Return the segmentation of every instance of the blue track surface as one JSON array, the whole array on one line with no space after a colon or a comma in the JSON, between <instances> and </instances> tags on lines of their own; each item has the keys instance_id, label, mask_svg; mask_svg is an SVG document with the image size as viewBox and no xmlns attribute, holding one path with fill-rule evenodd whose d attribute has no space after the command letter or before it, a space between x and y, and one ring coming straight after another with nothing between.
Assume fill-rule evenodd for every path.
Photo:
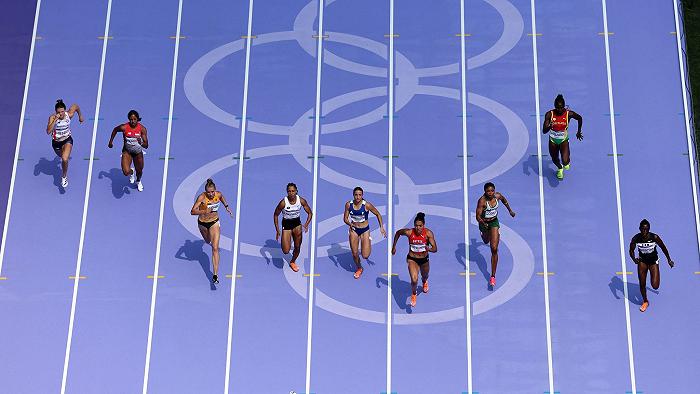
<instances>
[{"instance_id":1,"label":"blue track surface","mask_svg":"<svg viewBox=\"0 0 700 394\"><path fill-rule=\"evenodd\" d=\"M500 393L541 393L553 390L563 393L648 393L693 392L699 356L694 346L698 324L698 245L678 61L672 0L641 5L629 0L608 3L610 86L608 81L602 3L591 0L561 3L535 2L540 118L559 92L584 119L584 142L571 141L572 165L563 181L556 180L536 111L530 1L465 0L467 157L463 157L460 1L394 4L394 54L390 54L390 2L326 0L322 30L317 2L252 1L252 38L248 40L250 2L213 0L204 6L183 0L169 150L165 171L178 1L112 0L102 85L98 85L108 0L43 1L41 5L4 253L0 267L0 391L9 393L72 392L130 393L143 391L145 369L150 393L199 393L218 392L253 393L306 392L307 376L312 393L379 393L388 391L399 393L465 393ZM360 186L388 223L387 191L394 190L392 232L411 225L416 212L424 211L440 250L431 257L430 293L418 295L417 307L409 308L410 282L405 261L406 241L401 238L391 264L375 218L371 216L372 254L359 281L352 278L354 267L342 214L354 186ZM275 239L271 216L289 181L297 183L300 195L316 205L315 228L304 234L299 273L292 272ZM670 269L662 257L660 291L649 291L651 306L643 315L634 264L626 250L641 218L648 218L669 249L677 267ZM471 218L465 246L464 198L471 213L488 180L508 198L517 215L512 219L501 209L501 244L496 289L489 288L490 253ZM240 212L221 216L220 285L212 286L211 249L201 239L190 206L210 176L234 208L240 191ZM131 108L139 110L150 139L141 193L122 175L119 163L121 140L108 149L109 134ZM81 105L86 122L72 122L75 142L66 190L60 187L60 163L51 150L45 123L57 98ZM320 108L316 109L317 45L323 44L320 85ZM393 177L389 179L389 124L393 122ZM314 134L318 130L318 170L314 171ZM538 166L538 137L543 148L541 179ZM613 126L616 134L618 178L615 174ZM464 190L464 160L468 160L468 190ZM551 341L547 340L547 306L551 323ZM97 121L94 156L89 149ZM311 245L316 245L312 282ZM251 44L248 70L246 66L247 42ZM244 160L239 157L245 129Z\"/></svg>"}]
</instances>

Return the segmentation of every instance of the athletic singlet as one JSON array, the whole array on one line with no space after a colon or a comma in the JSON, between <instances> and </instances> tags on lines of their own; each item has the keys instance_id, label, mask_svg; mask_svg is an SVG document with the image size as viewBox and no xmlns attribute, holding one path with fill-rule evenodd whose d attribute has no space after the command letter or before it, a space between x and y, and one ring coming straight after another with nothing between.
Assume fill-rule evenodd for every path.
<instances>
[{"instance_id":1,"label":"athletic singlet","mask_svg":"<svg viewBox=\"0 0 700 394\"><path fill-rule=\"evenodd\" d=\"M66 111L63 119L57 119L54 125L52 136L53 140L57 141L61 141L71 136L71 131L70 126L71 120L69 115Z\"/></svg>"},{"instance_id":2,"label":"athletic singlet","mask_svg":"<svg viewBox=\"0 0 700 394\"><path fill-rule=\"evenodd\" d=\"M556 115L554 110L551 111L551 123L550 138L557 140L565 140L568 136L569 116L569 112L570 111L566 110L563 115L557 116Z\"/></svg>"},{"instance_id":3,"label":"athletic singlet","mask_svg":"<svg viewBox=\"0 0 700 394\"><path fill-rule=\"evenodd\" d=\"M411 229L411 233L409 236L409 245L410 251L416 253L420 253L427 252L427 233L428 229L424 227L422 234L416 233L415 229Z\"/></svg>"},{"instance_id":4,"label":"athletic singlet","mask_svg":"<svg viewBox=\"0 0 700 394\"><path fill-rule=\"evenodd\" d=\"M207 206L207 208L210 208L212 213L218 211L220 205L220 201L219 196L215 194L215 196L211 199L208 198L205 193L204 198L204 202Z\"/></svg>"},{"instance_id":5,"label":"athletic singlet","mask_svg":"<svg viewBox=\"0 0 700 394\"><path fill-rule=\"evenodd\" d=\"M349 203L350 205L348 210L349 212L349 218L351 223L360 223L366 221L368 218L369 212L366 208L366 201L362 200L360 209L355 209L353 200L350 200Z\"/></svg>"},{"instance_id":6,"label":"athletic singlet","mask_svg":"<svg viewBox=\"0 0 700 394\"><path fill-rule=\"evenodd\" d=\"M645 262L652 263L656 263L658 260L657 243L655 242L656 236L654 233L649 233L650 237L648 241L644 241L640 232L633 237L633 243L635 243L639 253L639 257Z\"/></svg>"},{"instance_id":7,"label":"athletic singlet","mask_svg":"<svg viewBox=\"0 0 700 394\"><path fill-rule=\"evenodd\" d=\"M125 144L131 147L137 149L142 147L139 142L141 138L142 127L139 122L135 128L131 128L130 123L125 123L123 132L124 136Z\"/></svg>"},{"instance_id":8,"label":"athletic singlet","mask_svg":"<svg viewBox=\"0 0 700 394\"><path fill-rule=\"evenodd\" d=\"M293 219L300 218L301 211L302 207L301 202L301 197L297 195L295 204L290 203L287 197L284 198L285 206L282 212L283 216L283 219Z\"/></svg>"},{"instance_id":9,"label":"athletic singlet","mask_svg":"<svg viewBox=\"0 0 700 394\"><path fill-rule=\"evenodd\" d=\"M485 207L483 211L482 218L488 220L492 220L496 218L498 214L499 201L496 198L496 202L494 206L490 206L488 200L485 201Z\"/></svg>"}]
</instances>

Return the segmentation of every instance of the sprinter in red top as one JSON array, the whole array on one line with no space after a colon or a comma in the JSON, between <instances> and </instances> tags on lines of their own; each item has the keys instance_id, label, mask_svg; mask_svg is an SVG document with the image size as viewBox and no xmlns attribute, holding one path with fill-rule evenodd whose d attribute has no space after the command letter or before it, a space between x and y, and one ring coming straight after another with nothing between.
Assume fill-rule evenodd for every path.
<instances>
[{"instance_id":1,"label":"sprinter in red top","mask_svg":"<svg viewBox=\"0 0 700 394\"><path fill-rule=\"evenodd\" d=\"M582 117L575 112L567 108L563 97L560 93L555 99L554 104L554 109L546 112L543 127L543 133L549 133L549 152L553 162L557 168L556 177L561 181L564 177L564 170L570 170L570 155L568 130L570 119L576 119L578 126L576 137L579 141L583 141L582 126Z\"/></svg>"},{"instance_id":2,"label":"sprinter in red top","mask_svg":"<svg viewBox=\"0 0 700 394\"><path fill-rule=\"evenodd\" d=\"M415 308L417 295L417 284L419 270L421 275L423 293L428 293L429 259L428 252L437 253L437 244L433 232L425 227L425 214L419 211L414 220L414 228L406 228L396 231L393 241L392 252L394 256L396 252L396 244L400 236L407 236L409 241L409 251L406 259L411 279L411 284L412 292L410 300L410 306Z\"/></svg>"},{"instance_id":3,"label":"sprinter in red top","mask_svg":"<svg viewBox=\"0 0 700 394\"><path fill-rule=\"evenodd\" d=\"M147 149L148 145L147 128L140 123L141 119L137 111L131 110L128 114L128 118L129 122L118 126L113 129L108 145L109 149L113 147L113 140L118 132L122 132L124 143L121 158L121 167L124 175L130 177L130 183L135 183L139 192L143 191L143 185L141 181L144 165L144 153L143 149ZM132 160L135 168L135 176L134 169L131 168Z\"/></svg>"}]
</instances>

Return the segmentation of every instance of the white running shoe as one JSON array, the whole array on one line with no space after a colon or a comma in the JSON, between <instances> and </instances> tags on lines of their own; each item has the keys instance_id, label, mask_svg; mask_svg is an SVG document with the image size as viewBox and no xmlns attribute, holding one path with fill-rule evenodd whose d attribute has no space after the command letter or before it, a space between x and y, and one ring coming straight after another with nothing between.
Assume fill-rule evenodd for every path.
<instances>
[{"instance_id":1,"label":"white running shoe","mask_svg":"<svg viewBox=\"0 0 700 394\"><path fill-rule=\"evenodd\" d=\"M68 181L67 177L61 177L61 185L64 189L65 188L68 186Z\"/></svg>"},{"instance_id":2,"label":"white running shoe","mask_svg":"<svg viewBox=\"0 0 700 394\"><path fill-rule=\"evenodd\" d=\"M139 182L136 182L137 190L140 192L142 192L144 189L143 185L141 181L137 181Z\"/></svg>"},{"instance_id":3,"label":"white running shoe","mask_svg":"<svg viewBox=\"0 0 700 394\"><path fill-rule=\"evenodd\" d=\"M132 169L132 172L129 179L131 184L134 184L136 180L135 175L135 174Z\"/></svg>"}]
</instances>

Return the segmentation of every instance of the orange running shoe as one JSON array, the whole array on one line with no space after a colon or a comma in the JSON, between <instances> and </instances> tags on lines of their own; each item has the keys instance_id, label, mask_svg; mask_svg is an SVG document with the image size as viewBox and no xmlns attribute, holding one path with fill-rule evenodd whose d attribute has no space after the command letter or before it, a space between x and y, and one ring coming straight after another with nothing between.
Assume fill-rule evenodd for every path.
<instances>
[{"instance_id":1,"label":"orange running shoe","mask_svg":"<svg viewBox=\"0 0 700 394\"><path fill-rule=\"evenodd\" d=\"M645 312L649 305L649 303L648 301L644 301L640 307L639 309L641 312Z\"/></svg>"},{"instance_id":2,"label":"orange running shoe","mask_svg":"<svg viewBox=\"0 0 700 394\"><path fill-rule=\"evenodd\" d=\"M290 262L289 265L291 269L295 272L298 272L299 270L299 269L296 263L294 262Z\"/></svg>"},{"instance_id":3,"label":"orange running shoe","mask_svg":"<svg viewBox=\"0 0 700 394\"><path fill-rule=\"evenodd\" d=\"M423 292L423 293L427 293L429 290L428 282L424 280L422 288Z\"/></svg>"},{"instance_id":4,"label":"orange running shoe","mask_svg":"<svg viewBox=\"0 0 700 394\"><path fill-rule=\"evenodd\" d=\"M411 307L415 307L416 306L416 302L417 296L416 294L412 294L410 300L410 305Z\"/></svg>"},{"instance_id":5,"label":"orange running shoe","mask_svg":"<svg viewBox=\"0 0 700 394\"><path fill-rule=\"evenodd\" d=\"M363 272L363 268L361 267L360 267L355 271L354 276L355 279L359 279L361 276Z\"/></svg>"}]
</instances>

